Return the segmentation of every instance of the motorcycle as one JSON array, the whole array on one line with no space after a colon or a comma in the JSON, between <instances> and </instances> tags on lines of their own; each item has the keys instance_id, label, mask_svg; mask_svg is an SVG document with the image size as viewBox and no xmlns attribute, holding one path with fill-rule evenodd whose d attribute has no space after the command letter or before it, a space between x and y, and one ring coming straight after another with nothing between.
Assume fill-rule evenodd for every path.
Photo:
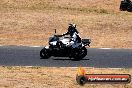
<instances>
[{"instance_id":1,"label":"motorcycle","mask_svg":"<svg viewBox=\"0 0 132 88\"><path fill-rule=\"evenodd\" d=\"M89 46L90 48L91 39L81 39L81 43L78 43L78 46L74 48L72 47L70 41L71 41L71 37L67 35L63 36L64 35L54 35L50 37L49 40L49 45L45 47L40 51L40 55L41 59L47 59L51 57L51 56L58 57L66 57L73 58L73 60L80 60L84 58L87 54L87 51L86 46ZM56 34L56 29L55 32Z\"/></svg>"},{"instance_id":2,"label":"motorcycle","mask_svg":"<svg viewBox=\"0 0 132 88\"><path fill-rule=\"evenodd\" d=\"M125 11L132 12L132 1L130 0L122 0L120 6L120 11Z\"/></svg>"}]
</instances>

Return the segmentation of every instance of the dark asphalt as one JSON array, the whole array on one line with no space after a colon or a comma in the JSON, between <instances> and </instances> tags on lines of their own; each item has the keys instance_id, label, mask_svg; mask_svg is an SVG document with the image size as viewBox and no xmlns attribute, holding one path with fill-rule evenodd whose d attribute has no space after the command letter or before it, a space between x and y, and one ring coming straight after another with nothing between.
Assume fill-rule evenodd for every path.
<instances>
[{"instance_id":1,"label":"dark asphalt","mask_svg":"<svg viewBox=\"0 0 132 88\"><path fill-rule=\"evenodd\" d=\"M67 58L56 57L52 57L49 59L40 59L39 53L40 51L43 47L35 47L17 46L0 46L0 66L39 66L56 67L76 67L80 66L87 67L91 67L106 68L110 67L111 68L132 68L132 49L100 49L90 48L88 49L88 53L86 57L83 60L79 61L74 61L66 57Z\"/></svg>"}]
</instances>

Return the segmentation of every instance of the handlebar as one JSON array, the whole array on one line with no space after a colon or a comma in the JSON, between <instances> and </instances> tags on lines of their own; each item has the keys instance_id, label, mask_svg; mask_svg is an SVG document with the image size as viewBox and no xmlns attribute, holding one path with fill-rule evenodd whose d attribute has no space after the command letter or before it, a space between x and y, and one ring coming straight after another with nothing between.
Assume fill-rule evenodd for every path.
<instances>
[{"instance_id":1,"label":"handlebar","mask_svg":"<svg viewBox=\"0 0 132 88\"><path fill-rule=\"evenodd\" d=\"M53 35L56 37L62 37L64 35Z\"/></svg>"}]
</instances>

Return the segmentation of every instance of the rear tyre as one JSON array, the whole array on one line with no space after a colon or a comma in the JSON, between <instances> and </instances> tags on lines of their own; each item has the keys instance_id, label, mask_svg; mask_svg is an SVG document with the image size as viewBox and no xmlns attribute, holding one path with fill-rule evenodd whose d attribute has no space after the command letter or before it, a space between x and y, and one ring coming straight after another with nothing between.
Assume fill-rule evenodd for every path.
<instances>
[{"instance_id":1,"label":"rear tyre","mask_svg":"<svg viewBox=\"0 0 132 88\"><path fill-rule=\"evenodd\" d=\"M40 55L41 59L47 59L51 57L50 52L48 49L44 48L40 51Z\"/></svg>"},{"instance_id":2,"label":"rear tyre","mask_svg":"<svg viewBox=\"0 0 132 88\"><path fill-rule=\"evenodd\" d=\"M132 3L130 3L130 4L127 8L128 13L129 12L132 12Z\"/></svg>"},{"instance_id":3,"label":"rear tyre","mask_svg":"<svg viewBox=\"0 0 132 88\"><path fill-rule=\"evenodd\" d=\"M78 50L79 49L76 49L74 51L74 56L73 57L75 61L77 61L83 59L87 54L87 49L84 47Z\"/></svg>"}]
</instances>

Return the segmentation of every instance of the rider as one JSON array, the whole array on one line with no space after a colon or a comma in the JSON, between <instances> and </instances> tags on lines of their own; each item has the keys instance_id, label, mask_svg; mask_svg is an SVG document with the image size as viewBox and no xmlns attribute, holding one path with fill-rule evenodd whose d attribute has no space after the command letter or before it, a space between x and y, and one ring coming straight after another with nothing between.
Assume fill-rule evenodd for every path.
<instances>
[{"instance_id":1,"label":"rider","mask_svg":"<svg viewBox=\"0 0 132 88\"><path fill-rule=\"evenodd\" d=\"M76 28L76 24L74 24L70 23L68 27L68 32L67 32L62 35L68 35L73 36L73 34L74 32L79 33Z\"/></svg>"},{"instance_id":2,"label":"rider","mask_svg":"<svg viewBox=\"0 0 132 88\"><path fill-rule=\"evenodd\" d=\"M76 28L76 24L70 23L68 28L68 32L67 32L62 35L70 35L71 39L70 44L71 44L73 48L77 47L79 43L80 45L81 41L81 37L80 39L79 33Z\"/></svg>"}]
</instances>

